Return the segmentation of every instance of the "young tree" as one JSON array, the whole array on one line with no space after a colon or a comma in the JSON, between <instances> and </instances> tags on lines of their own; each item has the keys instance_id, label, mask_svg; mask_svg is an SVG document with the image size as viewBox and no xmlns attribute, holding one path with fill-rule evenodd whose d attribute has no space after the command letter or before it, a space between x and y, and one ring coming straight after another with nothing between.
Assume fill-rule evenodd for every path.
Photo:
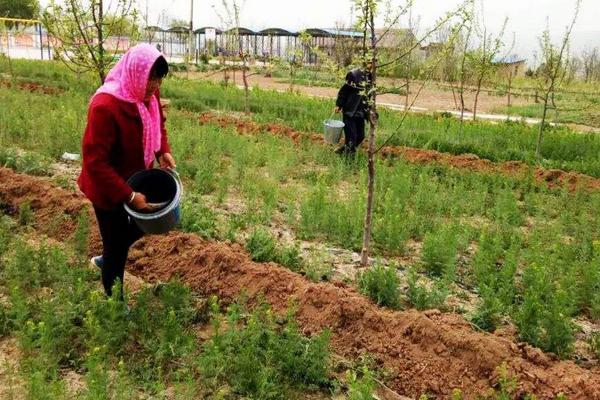
<instances>
[{"instance_id":1,"label":"young tree","mask_svg":"<svg viewBox=\"0 0 600 400\"><path fill-rule=\"evenodd\" d=\"M300 33L299 38L300 46L289 46L286 50L284 65L287 64L288 68L290 85L289 89L292 93L294 91L295 81L297 72L304 64L305 53L308 54L309 59L312 54L318 53L320 54L319 50L311 45L312 41L312 36L305 31Z\"/></svg>"},{"instance_id":2,"label":"young tree","mask_svg":"<svg viewBox=\"0 0 600 400\"><path fill-rule=\"evenodd\" d=\"M460 111L460 102L457 96L455 84L459 79L460 71L458 67L461 63L460 51L463 47L459 42L462 37L462 28L460 28L461 34L455 41L451 41L452 34L457 31L458 25L452 25L446 22L436 33L436 42L428 46L436 45L437 50L435 56L444 50L445 56L438 64L435 72L437 81L449 84L453 97L455 109Z\"/></svg>"},{"instance_id":3,"label":"young tree","mask_svg":"<svg viewBox=\"0 0 600 400\"><path fill-rule=\"evenodd\" d=\"M413 55L413 51L410 51L407 56L406 61L405 89L406 93L405 98L405 110L409 109L410 97L411 81L415 59ZM411 2L408 6L408 34L407 47L412 48L416 40L417 24L413 18L413 5Z\"/></svg>"},{"instance_id":4,"label":"young tree","mask_svg":"<svg viewBox=\"0 0 600 400\"><path fill-rule=\"evenodd\" d=\"M56 55L69 68L78 73L93 71L103 84L109 68L114 59L116 54L124 50L128 42L121 41L121 37L128 37L134 41L139 33L137 25L137 11L134 6L134 0L113 0L109 6L104 4L104 0L51 0L48 6L43 13L43 22L50 35L54 38L54 47ZM110 37L118 37L117 42L113 49L107 49L107 42Z\"/></svg>"},{"instance_id":5,"label":"young tree","mask_svg":"<svg viewBox=\"0 0 600 400\"><path fill-rule=\"evenodd\" d=\"M241 10L245 2L240 3L236 0L222 0L221 4L222 10L216 12L222 23L227 28L226 47L229 53L233 54L233 62L234 84L237 58L238 56L242 63L242 79L244 87L245 101L244 111L249 112L249 91L250 91L248 79L248 55L245 49L244 37L240 33L240 22Z\"/></svg>"},{"instance_id":6,"label":"young tree","mask_svg":"<svg viewBox=\"0 0 600 400\"><path fill-rule=\"evenodd\" d=\"M539 129L536 144L536 158L541 159L541 149L548 111L550 107L550 102L554 103L554 96L557 89L566 77L569 62L568 51L571 35L580 11L581 0L575 0L575 11L572 19L566 30L559 46L554 45L550 37L549 25L540 37L540 48L541 64L538 70L538 74L537 81L538 89L541 93L543 106L542 118ZM556 104L552 105L556 110Z\"/></svg>"},{"instance_id":7,"label":"young tree","mask_svg":"<svg viewBox=\"0 0 600 400\"><path fill-rule=\"evenodd\" d=\"M464 114L466 109L465 104L464 91L465 93L465 86L468 75L467 63L468 51L469 46L473 28L472 20L471 22L470 20L466 28L466 33L463 39L462 47L460 45L461 53L461 58L460 67L458 75L460 80L459 89L458 88L460 103L460 112L461 132L464 120Z\"/></svg>"},{"instance_id":8,"label":"young tree","mask_svg":"<svg viewBox=\"0 0 600 400\"><path fill-rule=\"evenodd\" d=\"M470 62L474 77L476 87L473 108L473 120L476 120L478 101L481 91L482 85L493 73L495 69L494 61L499 54L503 46L503 37L509 18L505 18L504 22L497 36L495 36L487 30L484 13L484 4L482 0L480 12L474 20L474 30L479 42L477 49L469 54Z\"/></svg>"},{"instance_id":9,"label":"young tree","mask_svg":"<svg viewBox=\"0 0 600 400\"><path fill-rule=\"evenodd\" d=\"M370 73L372 74L367 81L363 90L368 100L368 120L369 124L368 145L368 161L367 166L368 170L367 197L366 210L363 231L363 242L361 254L361 264L368 267L369 261L369 255L372 226L373 203L374 197L375 165L374 161L375 151L375 141L378 121L377 106L377 93L376 89L377 71L377 38L375 32L375 17L377 13L378 0L355 0L356 7L359 12L359 17L358 24L362 27L363 35L363 62L370 62L372 66Z\"/></svg>"},{"instance_id":10,"label":"young tree","mask_svg":"<svg viewBox=\"0 0 600 400\"><path fill-rule=\"evenodd\" d=\"M592 48L594 49L587 48L582 52L581 56L582 66L584 74L584 79L586 83L592 82L598 79L599 75L600 59L598 49L597 47Z\"/></svg>"},{"instance_id":11,"label":"young tree","mask_svg":"<svg viewBox=\"0 0 600 400\"><path fill-rule=\"evenodd\" d=\"M378 52L378 43L384 39L395 19L405 15L408 10L407 5L412 4L412 0L407 0L405 7L400 7L395 18L392 19L392 23L385 29L381 35L377 36L375 23L380 0L353 0L358 13L358 25L364 34L363 39L362 59L365 64L370 62L371 66L370 75L364 85L363 92L368 104L368 119L369 125L367 163L368 176L366 209L364 221L361 260L362 266L368 266L369 262L370 243L372 230L375 176L375 155L381 149L383 145L376 150L375 144L378 125L377 100L377 70L381 68L402 62L409 53L418 47L429 37L454 16L458 14L458 11L449 13L438 21L435 26L414 42L414 46L391 60L384 63L378 64L377 60ZM419 90L414 98L417 98L421 90ZM463 10L465 6L460 6L459 10ZM407 108L404 117L409 112Z\"/></svg>"}]
</instances>

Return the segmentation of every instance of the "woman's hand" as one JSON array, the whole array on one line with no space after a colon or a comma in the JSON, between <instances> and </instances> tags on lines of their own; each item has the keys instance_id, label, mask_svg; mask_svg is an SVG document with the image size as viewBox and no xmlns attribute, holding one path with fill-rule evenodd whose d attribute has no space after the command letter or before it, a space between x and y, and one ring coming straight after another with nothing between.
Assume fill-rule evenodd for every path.
<instances>
[{"instance_id":1,"label":"woman's hand","mask_svg":"<svg viewBox=\"0 0 600 400\"><path fill-rule=\"evenodd\" d=\"M134 196L132 200L128 204L137 210L146 210L150 208L147 202L146 196L142 193L134 192Z\"/></svg>"},{"instance_id":2,"label":"woman's hand","mask_svg":"<svg viewBox=\"0 0 600 400\"><path fill-rule=\"evenodd\" d=\"M174 169L176 168L176 164L175 160L171 154L169 153L165 153L159 157L159 163L161 168L166 169Z\"/></svg>"}]
</instances>

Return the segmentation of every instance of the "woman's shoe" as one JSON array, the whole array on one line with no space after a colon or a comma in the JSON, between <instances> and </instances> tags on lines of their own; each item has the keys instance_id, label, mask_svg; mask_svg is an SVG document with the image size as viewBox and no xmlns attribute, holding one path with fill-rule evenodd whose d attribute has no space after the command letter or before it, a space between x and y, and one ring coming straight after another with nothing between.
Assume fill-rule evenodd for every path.
<instances>
[{"instance_id":1,"label":"woman's shoe","mask_svg":"<svg viewBox=\"0 0 600 400\"><path fill-rule=\"evenodd\" d=\"M93 266L102 270L103 266L103 256L96 256L91 258L90 263Z\"/></svg>"}]
</instances>

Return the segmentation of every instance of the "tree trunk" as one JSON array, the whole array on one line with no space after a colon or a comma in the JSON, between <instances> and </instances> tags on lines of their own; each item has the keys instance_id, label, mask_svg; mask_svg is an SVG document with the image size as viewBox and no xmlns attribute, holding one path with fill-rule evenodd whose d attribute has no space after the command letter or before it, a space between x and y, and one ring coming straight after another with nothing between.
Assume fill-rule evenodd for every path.
<instances>
[{"instance_id":1,"label":"tree trunk","mask_svg":"<svg viewBox=\"0 0 600 400\"><path fill-rule=\"evenodd\" d=\"M541 147L545 126L547 115L549 98L549 94L547 92L544 98L544 100L543 113L541 123L539 129L537 141L536 146L536 157L539 161L541 158Z\"/></svg>"},{"instance_id":2,"label":"tree trunk","mask_svg":"<svg viewBox=\"0 0 600 400\"><path fill-rule=\"evenodd\" d=\"M369 264L369 256L372 227L373 206L374 198L375 166L375 143L377 124L376 82L377 64L377 45L375 32L374 11L369 5L371 0L367 0L366 15L365 34L367 31L367 26L370 26L371 44L372 79L367 86L368 91L367 96L369 100L369 121L370 123L368 149L368 175L367 196L366 211L363 232L363 242L361 254L361 265L366 268ZM362 55L366 55L366 50Z\"/></svg>"},{"instance_id":3,"label":"tree trunk","mask_svg":"<svg viewBox=\"0 0 600 400\"><path fill-rule=\"evenodd\" d=\"M245 54L243 54L242 57L243 62L242 69L242 76L244 88L245 96L245 112L248 113L249 111L249 85L247 77L246 62Z\"/></svg>"},{"instance_id":4,"label":"tree trunk","mask_svg":"<svg viewBox=\"0 0 600 400\"><path fill-rule=\"evenodd\" d=\"M476 117L478 104L478 100L479 94L480 96L482 82L483 78L481 76L478 80L477 85L477 89L475 95L474 103L473 108L473 121L476 121Z\"/></svg>"},{"instance_id":5,"label":"tree trunk","mask_svg":"<svg viewBox=\"0 0 600 400\"><path fill-rule=\"evenodd\" d=\"M507 107L511 107L511 99L512 81L512 71L509 76L508 82L507 101Z\"/></svg>"},{"instance_id":6,"label":"tree trunk","mask_svg":"<svg viewBox=\"0 0 600 400\"><path fill-rule=\"evenodd\" d=\"M106 77L105 66L105 53L104 48L103 25L103 0L98 0L98 23L97 27L98 35L98 46L99 62L99 66L98 71L100 79L103 85Z\"/></svg>"},{"instance_id":7,"label":"tree trunk","mask_svg":"<svg viewBox=\"0 0 600 400\"><path fill-rule=\"evenodd\" d=\"M452 93L455 106L455 109L458 110L459 108L458 100L456 94L455 88L452 82L450 82L450 85Z\"/></svg>"},{"instance_id":8,"label":"tree trunk","mask_svg":"<svg viewBox=\"0 0 600 400\"><path fill-rule=\"evenodd\" d=\"M372 217L373 211L374 189L375 171L374 160L375 144L376 130L376 117L372 114L371 117L368 142L368 174L367 197L366 212L363 233L363 242L361 254L361 265L366 268L369 264L369 258L370 242L372 227Z\"/></svg>"}]
</instances>

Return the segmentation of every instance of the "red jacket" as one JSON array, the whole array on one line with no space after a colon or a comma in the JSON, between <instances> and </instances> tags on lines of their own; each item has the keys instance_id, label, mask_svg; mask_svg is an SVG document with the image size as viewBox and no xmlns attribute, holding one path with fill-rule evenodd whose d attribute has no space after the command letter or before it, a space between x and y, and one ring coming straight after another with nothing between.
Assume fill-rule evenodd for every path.
<instances>
[{"instance_id":1,"label":"red jacket","mask_svg":"<svg viewBox=\"0 0 600 400\"><path fill-rule=\"evenodd\" d=\"M108 210L114 209L128 199L133 190L126 183L127 179L135 173L145 169L143 142L143 129L142 122L135 104L122 101L108 94L100 94L95 96L88 109L88 120L82 143L82 153L83 161L82 170L78 180L79 187L89 200L98 208ZM164 125L165 119L161 108L161 125L162 135L161 148L156 157L170 152L166 130ZM160 103L160 97L157 92L156 96Z\"/></svg>"}]
</instances>

